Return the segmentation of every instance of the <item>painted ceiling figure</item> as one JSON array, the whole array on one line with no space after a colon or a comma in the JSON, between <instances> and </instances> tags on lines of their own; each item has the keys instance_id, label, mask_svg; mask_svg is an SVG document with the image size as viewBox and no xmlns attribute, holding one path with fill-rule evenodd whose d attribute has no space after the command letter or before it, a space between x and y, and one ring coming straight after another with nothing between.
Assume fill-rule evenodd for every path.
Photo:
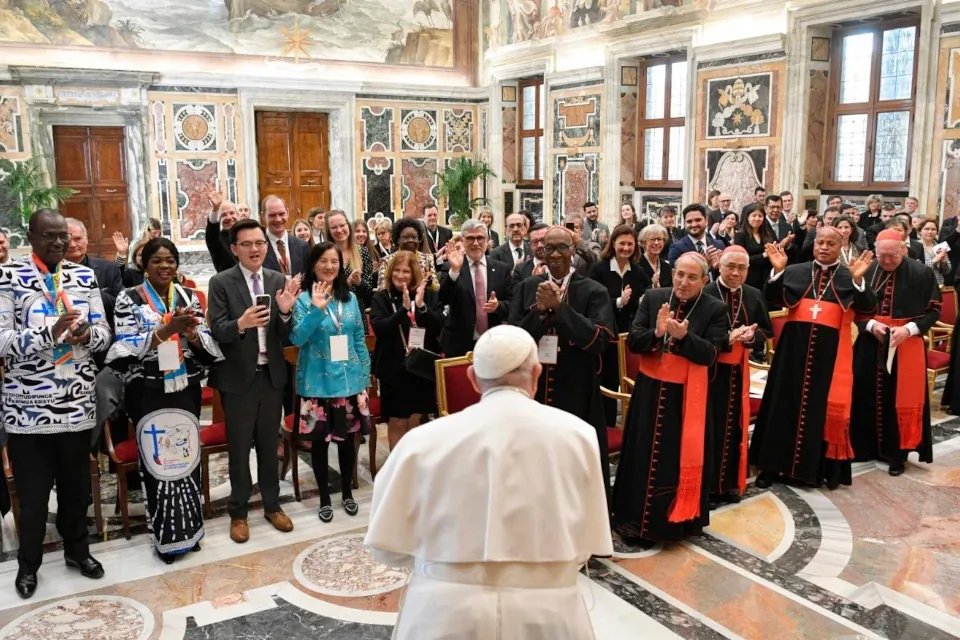
<instances>
[{"instance_id":1,"label":"painted ceiling figure","mask_svg":"<svg viewBox=\"0 0 960 640\"><path fill-rule=\"evenodd\" d=\"M521 42L529 40L533 37L536 25L539 21L539 7L537 3L532 0L508 0L508 7L513 23L513 42Z\"/></svg>"}]
</instances>

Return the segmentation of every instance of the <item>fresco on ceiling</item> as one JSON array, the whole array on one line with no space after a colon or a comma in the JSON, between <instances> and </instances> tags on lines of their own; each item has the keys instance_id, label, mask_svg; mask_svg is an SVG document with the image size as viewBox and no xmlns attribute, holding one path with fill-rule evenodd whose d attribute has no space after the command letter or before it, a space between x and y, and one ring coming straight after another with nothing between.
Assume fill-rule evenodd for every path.
<instances>
[{"instance_id":1,"label":"fresco on ceiling","mask_svg":"<svg viewBox=\"0 0 960 640\"><path fill-rule=\"evenodd\" d=\"M688 5L708 6L708 0L482 0L484 49L495 49L502 46L556 36L571 30L598 25L615 23L629 16L648 11L661 11Z\"/></svg>"},{"instance_id":2,"label":"fresco on ceiling","mask_svg":"<svg viewBox=\"0 0 960 640\"><path fill-rule=\"evenodd\" d=\"M290 62L326 60L453 67L454 0L0 0L0 41L33 44L178 51L263 56L269 61Z\"/></svg>"}]
</instances>

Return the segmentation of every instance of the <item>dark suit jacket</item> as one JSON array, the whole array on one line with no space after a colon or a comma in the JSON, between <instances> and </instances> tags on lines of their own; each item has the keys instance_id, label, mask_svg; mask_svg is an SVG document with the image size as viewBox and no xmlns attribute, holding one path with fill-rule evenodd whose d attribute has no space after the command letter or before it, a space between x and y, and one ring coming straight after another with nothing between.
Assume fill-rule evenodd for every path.
<instances>
[{"instance_id":1,"label":"dark suit jacket","mask_svg":"<svg viewBox=\"0 0 960 640\"><path fill-rule=\"evenodd\" d=\"M453 231L450 229L439 225L435 232L431 232L427 228L426 235L430 253L435 254L440 251L453 236ZM433 233L439 233L439 240L435 246L433 238Z\"/></svg>"},{"instance_id":2,"label":"dark suit jacket","mask_svg":"<svg viewBox=\"0 0 960 640\"><path fill-rule=\"evenodd\" d=\"M488 229L488 235L493 241L493 247L495 248L500 245L500 240L498 232L492 229Z\"/></svg>"},{"instance_id":3,"label":"dark suit jacket","mask_svg":"<svg viewBox=\"0 0 960 640\"><path fill-rule=\"evenodd\" d=\"M610 261L602 259L592 265L590 271L590 278L603 285L607 289L610 299L612 312L616 320L616 333L627 332L638 307L640 298L651 285L651 277L637 264L631 264L629 270L625 273L623 278L611 268ZM628 304L621 308L617 308L617 300L622 294L626 285L631 287L631 296Z\"/></svg>"},{"instance_id":4,"label":"dark suit jacket","mask_svg":"<svg viewBox=\"0 0 960 640\"><path fill-rule=\"evenodd\" d=\"M960 218L953 217L944 221L938 236L938 242L948 242L951 248L951 256L955 257L951 259L952 269L950 274L945 277L944 284L950 286L954 285L956 279L956 275L960 266L960 259L956 258L960 253L960 229L958 229L958 222Z\"/></svg>"},{"instance_id":5,"label":"dark suit jacket","mask_svg":"<svg viewBox=\"0 0 960 640\"><path fill-rule=\"evenodd\" d=\"M724 216L724 214L718 209L708 211L708 220L710 226L721 222ZM726 213L736 212L731 210Z\"/></svg>"},{"instance_id":6,"label":"dark suit jacket","mask_svg":"<svg viewBox=\"0 0 960 640\"><path fill-rule=\"evenodd\" d=\"M237 264L237 259L230 249L229 231L221 231L220 225L211 223L208 216L205 234L205 244L211 256L214 267L217 272L225 271Z\"/></svg>"},{"instance_id":7,"label":"dark suit jacket","mask_svg":"<svg viewBox=\"0 0 960 640\"><path fill-rule=\"evenodd\" d=\"M472 274L468 273L469 261L466 257L456 282L447 274L442 280L439 290L439 303L450 306L442 338L445 357L461 356L472 350L475 343L473 336L476 326L476 306ZM512 297L514 283L509 265L488 257L485 282L487 300L494 291L500 304L497 312L488 315L488 324L490 328L506 322L509 317L509 307Z\"/></svg>"},{"instance_id":8,"label":"dark suit jacket","mask_svg":"<svg viewBox=\"0 0 960 640\"><path fill-rule=\"evenodd\" d=\"M490 258L506 264L511 270L514 266L515 258L514 248L508 240L491 251ZM524 240L523 243L524 258L532 255L528 240Z\"/></svg>"},{"instance_id":9,"label":"dark suit jacket","mask_svg":"<svg viewBox=\"0 0 960 640\"><path fill-rule=\"evenodd\" d=\"M534 259L532 255L518 265L515 266L513 270L513 278L515 286L527 278L533 276L534 264Z\"/></svg>"},{"instance_id":10,"label":"dark suit jacket","mask_svg":"<svg viewBox=\"0 0 960 640\"><path fill-rule=\"evenodd\" d=\"M672 243L667 257L670 263L674 264L677 258L688 252L696 252L695 243L691 236L686 235L681 239ZM723 251L725 247L721 241L714 239L706 233L703 240L705 248L712 244L718 251Z\"/></svg>"},{"instance_id":11,"label":"dark suit jacket","mask_svg":"<svg viewBox=\"0 0 960 640\"><path fill-rule=\"evenodd\" d=\"M219 345L225 359L217 364L210 374L208 385L223 392L239 394L247 391L253 383L256 373L259 347L257 329L249 329L241 334L238 327L238 320L253 302L241 269L237 266L215 275L209 282L208 306L209 326L212 335ZM289 336L293 321L282 322L277 304L271 304L271 315L267 330L267 348L268 368L273 388L283 390L287 380L287 369L283 354L283 346ZM282 273L263 268L262 272L264 293L275 299L276 293L285 287L286 280Z\"/></svg>"},{"instance_id":12,"label":"dark suit jacket","mask_svg":"<svg viewBox=\"0 0 960 640\"><path fill-rule=\"evenodd\" d=\"M290 271L289 275L294 276L298 274L305 274L310 250L310 246L305 242L296 237L291 233L287 234L288 246L287 248ZM263 263L263 267L280 273L282 274L282 270L277 256L272 244L268 239L268 253Z\"/></svg>"},{"instance_id":13,"label":"dark suit jacket","mask_svg":"<svg viewBox=\"0 0 960 640\"><path fill-rule=\"evenodd\" d=\"M85 255L79 263L90 268L94 271L97 284L100 289L108 322L113 326L113 320L116 298L124 288L120 267L114 262Z\"/></svg>"},{"instance_id":14,"label":"dark suit jacket","mask_svg":"<svg viewBox=\"0 0 960 640\"><path fill-rule=\"evenodd\" d=\"M672 265L661 254L659 257L659 269L660 273L659 288L672 287ZM647 276L648 280L651 280L651 288L653 285L652 280L655 271L646 258L641 258L638 266Z\"/></svg>"}]
</instances>

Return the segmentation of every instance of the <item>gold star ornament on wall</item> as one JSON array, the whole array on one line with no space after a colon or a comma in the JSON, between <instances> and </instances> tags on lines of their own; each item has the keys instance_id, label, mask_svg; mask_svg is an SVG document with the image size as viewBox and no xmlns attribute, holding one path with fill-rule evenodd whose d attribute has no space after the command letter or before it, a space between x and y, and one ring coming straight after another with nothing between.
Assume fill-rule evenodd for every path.
<instances>
[{"instance_id":1,"label":"gold star ornament on wall","mask_svg":"<svg viewBox=\"0 0 960 640\"><path fill-rule=\"evenodd\" d=\"M312 40L312 36L310 30L301 30L299 18L295 22L292 30L284 27L281 28L282 36L285 45L280 55L281 58L287 57L291 55L295 58L295 63L299 63L301 58L311 59L308 48Z\"/></svg>"}]
</instances>

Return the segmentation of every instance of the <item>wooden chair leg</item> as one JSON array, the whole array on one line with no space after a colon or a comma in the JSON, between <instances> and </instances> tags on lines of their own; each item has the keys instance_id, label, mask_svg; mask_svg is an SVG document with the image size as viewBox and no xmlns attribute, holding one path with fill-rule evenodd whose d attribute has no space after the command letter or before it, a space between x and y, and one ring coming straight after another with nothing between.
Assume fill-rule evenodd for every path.
<instances>
[{"instance_id":1,"label":"wooden chair leg","mask_svg":"<svg viewBox=\"0 0 960 640\"><path fill-rule=\"evenodd\" d=\"M302 501L299 479L299 459L297 441L295 434L291 434L290 443L290 464L292 476L292 481L294 488L295 500L299 502Z\"/></svg>"},{"instance_id":2,"label":"wooden chair leg","mask_svg":"<svg viewBox=\"0 0 960 640\"><path fill-rule=\"evenodd\" d=\"M352 472L352 485L353 489L359 489L359 484L358 469L359 453L361 441L361 434L357 431L353 442L355 458L355 463Z\"/></svg>"},{"instance_id":3,"label":"wooden chair leg","mask_svg":"<svg viewBox=\"0 0 960 640\"><path fill-rule=\"evenodd\" d=\"M121 465L117 465L118 499L124 534L127 541L131 538L129 521L128 504L127 477L126 479L127 469Z\"/></svg>"},{"instance_id":4,"label":"wooden chair leg","mask_svg":"<svg viewBox=\"0 0 960 640\"><path fill-rule=\"evenodd\" d=\"M201 450L202 482L202 486L204 498L204 511L206 519L210 519L213 517L210 491L209 453Z\"/></svg>"},{"instance_id":5,"label":"wooden chair leg","mask_svg":"<svg viewBox=\"0 0 960 640\"><path fill-rule=\"evenodd\" d=\"M97 534L101 535L104 531L100 485L99 467L96 461L91 460L91 487L94 510L95 521Z\"/></svg>"},{"instance_id":6,"label":"wooden chair leg","mask_svg":"<svg viewBox=\"0 0 960 640\"><path fill-rule=\"evenodd\" d=\"M15 525L16 532L19 537L19 524L20 508L18 495L17 495L15 483L12 478L7 481L8 491L11 503L11 511L12 509Z\"/></svg>"},{"instance_id":7,"label":"wooden chair leg","mask_svg":"<svg viewBox=\"0 0 960 640\"><path fill-rule=\"evenodd\" d=\"M372 479L375 479L377 472L377 467L376 463L377 455L377 446L378 432L375 424L374 425L368 438L369 467Z\"/></svg>"},{"instance_id":8,"label":"wooden chair leg","mask_svg":"<svg viewBox=\"0 0 960 640\"><path fill-rule=\"evenodd\" d=\"M282 433L281 438L283 450L283 454L280 477L281 480L285 479L290 466L290 446L288 437Z\"/></svg>"}]
</instances>

